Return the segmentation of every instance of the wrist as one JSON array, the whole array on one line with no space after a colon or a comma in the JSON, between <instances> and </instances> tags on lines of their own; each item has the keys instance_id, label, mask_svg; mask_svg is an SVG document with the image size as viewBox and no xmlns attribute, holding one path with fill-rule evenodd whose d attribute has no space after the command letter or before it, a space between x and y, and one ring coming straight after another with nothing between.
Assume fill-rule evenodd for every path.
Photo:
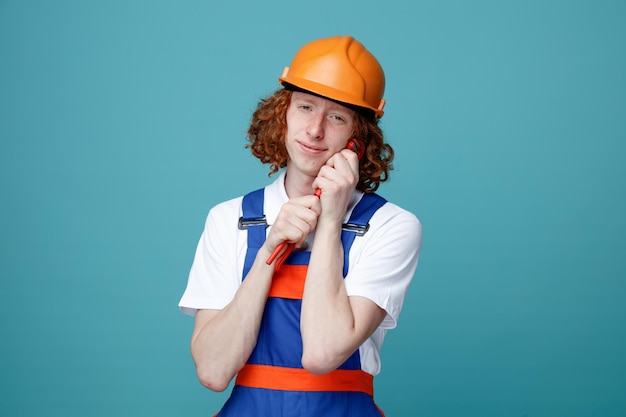
<instances>
[{"instance_id":1,"label":"wrist","mask_svg":"<svg viewBox=\"0 0 626 417\"><path fill-rule=\"evenodd\" d=\"M342 224L341 220L334 219L321 217L318 220L315 232L317 237L319 235L336 236L334 235L341 236Z\"/></svg>"}]
</instances>

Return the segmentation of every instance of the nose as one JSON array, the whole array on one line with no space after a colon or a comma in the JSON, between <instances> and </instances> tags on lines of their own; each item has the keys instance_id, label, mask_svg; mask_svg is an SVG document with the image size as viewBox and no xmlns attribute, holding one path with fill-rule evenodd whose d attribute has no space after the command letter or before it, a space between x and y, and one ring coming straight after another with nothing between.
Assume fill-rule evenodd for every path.
<instances>
[{"instance_id":1,"label":"nose","mask_svg":"<svg viewBox=\"0 0 626 417\"><path fill-rule=\"evenodd\" d=\"M324 136L324 115L320 113L321 114L312 115L309 120L307 126L306 131L308 136L312 138L319 139Z\"/></svg>"}]
</instances>

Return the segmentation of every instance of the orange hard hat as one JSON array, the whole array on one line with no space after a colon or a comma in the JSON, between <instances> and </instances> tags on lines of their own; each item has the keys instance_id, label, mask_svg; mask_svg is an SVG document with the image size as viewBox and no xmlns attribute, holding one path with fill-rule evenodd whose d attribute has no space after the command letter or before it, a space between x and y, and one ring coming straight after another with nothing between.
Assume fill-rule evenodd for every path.
<instances>
[{"instance_id":1,"label":"orange hard hat","mask_svg":"<svg viewBox=\"0 0 626 417\"><path fill-rule=\"evenodd\" d=\"M385 85L385 77L381 66L374 56L358 41L350 36L337 36L313 41L303 46L296 54L292 61L290 66L285 68L279 82L283 85L289 85L339 102L373 111L377 118L382 117L385 103L383 97Z\"/></svg>"}]
</instances>

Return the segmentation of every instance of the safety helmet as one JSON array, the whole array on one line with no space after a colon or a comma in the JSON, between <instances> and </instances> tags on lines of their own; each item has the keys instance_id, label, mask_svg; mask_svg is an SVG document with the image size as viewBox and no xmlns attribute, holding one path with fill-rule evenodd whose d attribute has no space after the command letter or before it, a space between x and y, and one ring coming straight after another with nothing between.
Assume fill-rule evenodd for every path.
<instances>
[{"instance_id":1,"label":"safety helmet","mask_svg":"<svg viewBox=\"0 0 626 417\"><path fill-rule=\"evenodd\" d=\"M377 118L382 117L385 103L383 97L385 85L385 77L381 66L374 56L358 41L350 36L337 36L313 41L303 46L296 54L292 61L290 66L285 68L279 82L284 86L292 86L339 102L373 111Z\"/></svg>"}]
</instances>

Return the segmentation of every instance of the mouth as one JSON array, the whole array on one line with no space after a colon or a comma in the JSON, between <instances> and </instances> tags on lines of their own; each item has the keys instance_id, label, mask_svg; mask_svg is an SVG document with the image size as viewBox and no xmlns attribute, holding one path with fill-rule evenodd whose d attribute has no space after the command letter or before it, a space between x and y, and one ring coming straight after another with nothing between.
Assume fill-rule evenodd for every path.
<instances>
[{"instance_id":1,"label":"mouth","mask_svg":"<svg viewBox=\"0 0 626 417\"><path fill-rule=\"evenodd\" d=\"M306 153L314 155L318 155L323 153L326 152L327 148L322 147L305 143L303 142L298 142L299 145L302 150Z\"/></svg>"}]
</instances>

